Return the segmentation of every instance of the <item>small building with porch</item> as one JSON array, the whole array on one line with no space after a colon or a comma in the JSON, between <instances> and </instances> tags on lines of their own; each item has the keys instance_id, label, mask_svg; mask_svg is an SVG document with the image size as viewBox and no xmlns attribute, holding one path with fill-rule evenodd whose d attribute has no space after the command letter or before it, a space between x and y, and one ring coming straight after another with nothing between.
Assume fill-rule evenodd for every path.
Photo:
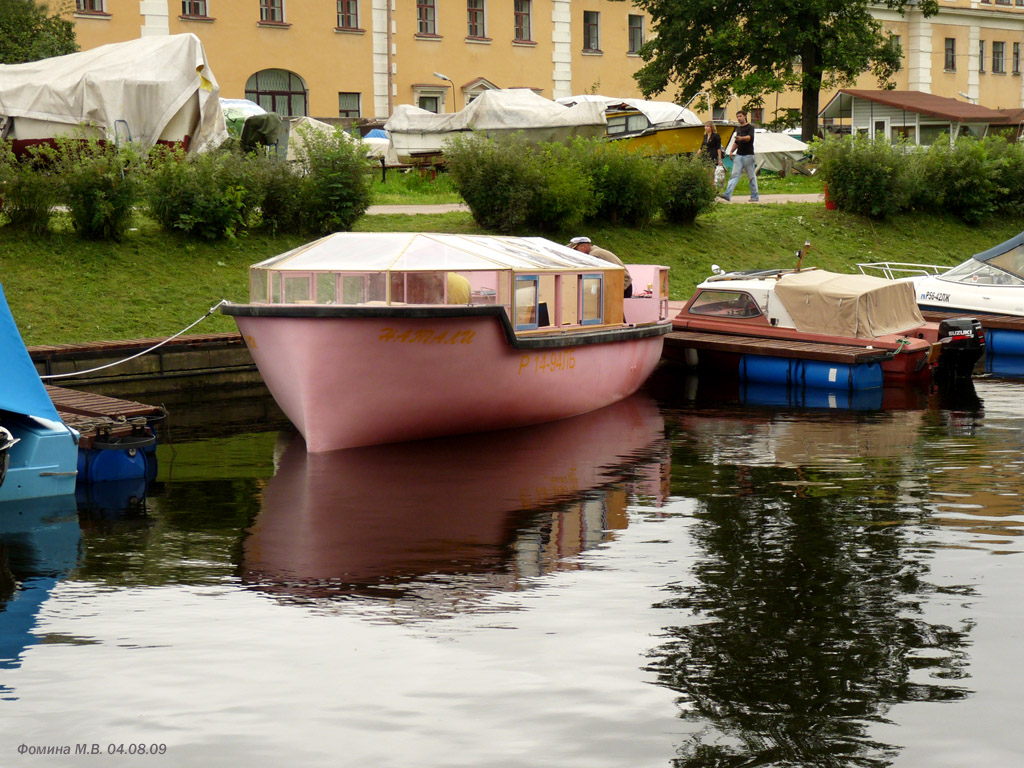
<instances>
[{"instance_id":1,"label":"small building with porch","mask_svg":"<svg viewBox=\"0 0 1024 768\"><path fill-rule=\"evenodd\" d=\"M874 138L881 134L888 140L894 142L904 139L912 145L932 145L940 135L946 134L952 140L960 136L984 137L992 127L1005 128L1012 126L1012 117L1003 111L992 109L968 102L919 91L840 89L819 114L826 131L836 133L866 134Z\"/></svg>"}]
</instances>

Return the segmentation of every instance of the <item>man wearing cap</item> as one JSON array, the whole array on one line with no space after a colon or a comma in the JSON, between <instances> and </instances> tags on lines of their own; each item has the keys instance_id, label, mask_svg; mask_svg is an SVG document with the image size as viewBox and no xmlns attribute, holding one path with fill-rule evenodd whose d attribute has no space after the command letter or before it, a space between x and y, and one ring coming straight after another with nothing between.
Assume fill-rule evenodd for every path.
<instances>
[{"instance_id":1,"label":"man wearing cap","mask_svg":"<svg viewBox=\"0 0 1024 768\"><path fill-rule=\"evenodd\" d=\"M569 243L569 247L573 249L596 257L610 263L615 264L624 268L624 297L629 299L632 295L632 280L629 271L625 268L625 264L612 252L602 248L593 246L591 239L588 237L583 236L572 238Z\"/></svg>"}]
</instances>

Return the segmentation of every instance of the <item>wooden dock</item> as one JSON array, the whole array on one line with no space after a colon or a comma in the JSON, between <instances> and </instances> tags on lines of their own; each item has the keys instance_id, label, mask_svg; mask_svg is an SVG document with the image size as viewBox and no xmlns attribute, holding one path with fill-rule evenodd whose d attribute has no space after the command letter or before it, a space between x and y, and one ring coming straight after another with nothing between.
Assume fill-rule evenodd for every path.
<instances>
[{"instance_id":1,"label":"wooden dock","mask_svg":"<svg viewBox=\"0 0 1024 768\"><path fill-rule=\"evenodd\" d=\"M945 312L941 311L922 311L925 320L932 322L941 322L942 320L967 317L978 318L984 330L993 329L1019 331L1024 332L1024 317L978 313L973 313L966 311Z\"/></svg>"},{"instance_id":2,"label":"wooden dock","mask_svg":"<svg viewBox=\"0 0 1024 768\"><path fill-rule=\"evenodd\" d=\"M146 435L145 427L155 420L161 419L166 415L163 408L101 395L46 385L46 390L63 422L82 434L78 448L89 450L97 440L102 442L134 436Z\"/></svg>"},{"instance_id":3,"label":"wooden dock","mask_svg":"<svg viewBox=\"0 0 1024 768\"><path fill-rule=\"evenodd\" d=\"M893 351L882 349L869 349L863 346L799 341L681 330L668 333L665 338L665 356L671 359L682 360L686 349L736 354L749 354L796 359L805 359L848 364L879 363L893 357Z\"/></svg>"}]
</instances>

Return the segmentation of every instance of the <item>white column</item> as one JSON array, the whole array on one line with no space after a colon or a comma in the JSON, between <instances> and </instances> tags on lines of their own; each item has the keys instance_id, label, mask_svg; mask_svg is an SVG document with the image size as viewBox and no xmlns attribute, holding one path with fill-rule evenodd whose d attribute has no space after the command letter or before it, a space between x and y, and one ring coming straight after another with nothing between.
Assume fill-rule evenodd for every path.
<instances>
[{"instance_id":1,"label":"white column","mask_svg":"<svg viewBox=\"0 0 1024 768\"><path fill-rule=\"evenodd\" d=\"M378 119L385 119L390 116L390 108L391 98L395 95L392 86L392 62L394 51L391 39L395 29L388 27L394 24L391 12L393 9L392 0L372 0L372 39L373 61L373 116Z\"/></svg>"},{"instance_id":2,"label":"white column","mask_svg":"<svg viewBox=\"0 0 1024 768\"><path fill-rule=\"evenodd\" d=\"M967 93L972 102L977 104L980 95L979 54L978 48L980 39L980 27L974 23L969 26L968 41L967 63L968 71L968 82Z\"/></svg>"},{"instance_id":3,"label":"white column","mask_svg":"<svg viewBox=\"0 0 1024 768\"><path fill-rule=\"evenodd\" d=\"M139 5L140 14L143 18L139 37L154 36L169 36L169 0L140 0Z\"/></svg>"},{"instance_id":4,"label":"white column","mask_svg":"<svg viewBox=\"0 0 1024 768\"><path fill-rule=\"evenodd\" d=\"M931 93L932 78L931 74L933 49L932 24L930 20L926 19L917 11L909 11L908 16L908 37L907 46L908 86L909 90Z\"/></svg>"},{"instance_id":5,"label":"white column","mask_svg":"<svg viewBox=\"0 0 1024 768\"><path fill-rule=\"evenodd\" d=\"M556 99L573 95L572 89L571 14L570 0L553 0L552 7L552 19L553 23L552 40L552 98Z\"/></svg>"}]
</instances>

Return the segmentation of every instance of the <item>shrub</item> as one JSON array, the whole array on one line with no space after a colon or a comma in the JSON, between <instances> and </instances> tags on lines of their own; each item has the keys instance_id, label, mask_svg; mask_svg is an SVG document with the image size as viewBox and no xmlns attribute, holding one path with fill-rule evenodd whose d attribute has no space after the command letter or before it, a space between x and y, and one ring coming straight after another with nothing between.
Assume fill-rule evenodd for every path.
<instances>
[{"instance_id":1,"label":"shrub","mask_svg":"<svg viewBox=\"0 0 1024 768\"><path fill-rule=\"evenodd\" d=\"M152 154L144 194L151 216L166 229L209 239L232 238L246 227L253 196L246 188L243 157L230 153L217 151L186 156L182 151L159 148Z\"/></svg>"},{"instance_id":2,"label":"shrub","mask_svg":"<svg viewBox=\"0 0 1024 768\"><path fill-rule=\"evenodd\" d=\"M596 205L592 218L615 223L621 222L636 227L646 227L660 206L662 186L659 179L657 161L628 148L623 142L609 142L603 139L577 139L572 146L574 155L591 181L595 193Z\"/></svg>"},{"instance_id":3,"label":"shrub","mask_svg":"<svg viewBox=\"0 0 1024 768\"><path fill-rule=\"evenodd\" d=\"M369 206L372 198L369 173L370 165L361 144L338 127L331 132L322 132L306 127L299 127L295 150L302 175L300 202L300 212L303 229L313 234L322 235L337 231L348 231Z\"/></svg>"},{"instance_id":4,"label":"shrub","mask_svg":"<svg viewBox=\"0 0 1024 768\"><path fill-rule=\"evenodd\" d=\"M941 209L959 216L967 223L976 224L995 211L997 194L999 189L995 180L995 167L998 163L989 158L984 144L973 138L962 137L951 147L947 142L941 141L930 146L927 152L926 167L926 181L941 191Z\"/></svg>"},{"instance_id":5,"label":"shrub","mask_svg":"<svg viewBox=\"0 0 1024 768\"><path fill-rule=\"evenodd\" d=\"M455 138L446 145L445 156L450 175L458 191L469 207L475 220L481 227L506 234L530 230L557 231L580 223L594 208L594 195L589 179L571 153L564 145L553 143L532 145L519 133L491 139L479 133Z\"/></svg>"},{"instance_id":6,"label":"shrub","mask_svg":"<svg viewBox=\"0 0 1024 768\"><path fill-rule=\"evenodd\" d=\"M716 191L712 178L712 169L708 163L696 155L675 155L663 159L660 165L659 174L662 190L661 210L666 221L678 224L689 224L694 222L697 216L710 210L714 202Z\"/></svg>"},{"instance_id":7,"label":"shrub","mask_svg":"<svg viewBox=\"0 0 1024 768\"><path fill-rule=\"evenodd\" d=\"M83 140L58 140L56 155L61 198L69 207L72 223L81 236L90 239L121 240L130 227L134 207L139 197L139 156L131 147L121 148L111 144L102 144L95 139Z\"/></svg>"},{"instance_id":8,"label":"shrub","mask_svg":"<svg viewBox=\"0 0 1024 768\"><path fill-rule=\"evenodd\" d=\"M810 152L818 163L830 197L838 209L878 219L884 218L905 208L909 200L909 189L905 180L905 145L895 145L883 140L872 141L868 136L846 136L813 141L810 146Z\"/></svg>"},{"instance_id":9,"label":"shrub","mask_svg":"<svg viewBox=\"0 0 1024 768\"><path fill-rule=\"evenodd\" d=\"M53 208L59 203L58 179L53 170L53 153L51 147L40 145L32 148L26 156L16 158L9 142L0 142L0 210L6 217L10 225L38 234L47 233Z\"/></svg>"},{"instance_id":10,"label":"shrub","mask_svg":"<svg viewBox=\"0 0 1024 768\"><path fill-rule=\"evenodd\" d=\"M993 136L983 140L983 145L990 160L991 178L997 189L995 202L997 210L1005 214L1016 217L1024 215L1024 142L1008 142L1004 136Z\"/></svg>"},{"instance_id":11,"label":"shrub","mask_svg":"<svg viewBox=\"0 0 1024 768\"><path fill-rule=\"evenodd\" d=\"M264 156L253 154L248 157L252 166L251 175L259 203L262 226L273 232L299 234L302 230L302 221L303 177L293 164L276 156Z\"/></svg>"}]
</instances>

